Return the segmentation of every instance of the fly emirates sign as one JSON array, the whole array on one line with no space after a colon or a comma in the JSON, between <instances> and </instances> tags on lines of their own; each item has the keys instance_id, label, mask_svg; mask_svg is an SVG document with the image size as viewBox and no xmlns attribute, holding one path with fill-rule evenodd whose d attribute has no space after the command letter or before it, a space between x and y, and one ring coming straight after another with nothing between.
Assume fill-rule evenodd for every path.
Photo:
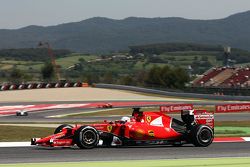
<instances>
[{"instance_id":1,"label":"fly emirates sign","mask_svg":"<svg viewBox=\"0 0 250 167\"><path fill-rule=\"evenodd\" d=\"M234 104L218 105L216 107L216 112L237 112L250 111L250 103L244 103L240 104Z\"/></svg>"},{"instance_id":2,"label":"fly emirates sign","mask_svg":"<svg viewBox=\"0 0 250 167\"><path fill-rule=\"evenodd\" d=\"M193 109L193 105L191 104L176 104L172 105L160 106L160 111L163 112L179 112L183 110L191 110Z\"/></svg>"}]
</instances>

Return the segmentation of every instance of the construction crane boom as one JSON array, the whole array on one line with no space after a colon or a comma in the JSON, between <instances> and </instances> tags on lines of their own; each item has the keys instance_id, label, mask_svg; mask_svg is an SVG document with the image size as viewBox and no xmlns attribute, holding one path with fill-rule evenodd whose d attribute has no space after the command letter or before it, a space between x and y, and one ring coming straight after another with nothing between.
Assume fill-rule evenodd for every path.
<instances>
[{"instance_id":1,"label":"construction crane boom","mask_svg":"<svg viewBox=\"0 0 250 167\"><path fill-rule=\"evenodd\" d=\"M51 61L51 65L52 63L56 76L57 80L60 81L61 79L58 67L57 67L53 51L51 48L49 43L48 42L42 43L44 42L39 42L38 46L46 46L48 50L48 56L49 54Z\"/></svg>"}]
</instances>

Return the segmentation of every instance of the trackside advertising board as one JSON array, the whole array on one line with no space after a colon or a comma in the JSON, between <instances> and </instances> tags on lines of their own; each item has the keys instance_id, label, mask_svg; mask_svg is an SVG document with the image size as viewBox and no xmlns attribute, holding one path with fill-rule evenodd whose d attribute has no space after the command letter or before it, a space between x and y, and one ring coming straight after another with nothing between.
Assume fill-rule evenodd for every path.
<instances>
[{"instance_id":1,"label":"trackside advertising board","mask_svg":"<svg viewBox=\"0 0 250 167\"><path fill-rule=\"evenodd\" d=\"M160 112L168 112L166 113L171 112L179 112L183 110L191 110L193 109L193 105L191 104L172 104L174 105L170 105L160 106Z\"/></svg>"},{"instance_id":2,"label":"trackside advertising board","mask_svg":"<svg viewBox=\"0 0 250 167\"><path fill-rule=\"evenodd\" d=\"M216 112L239 112L250 111L250 103L243 103L239 104L234 104L218 105L216 107Z\"/></svg>"}]
</instances>

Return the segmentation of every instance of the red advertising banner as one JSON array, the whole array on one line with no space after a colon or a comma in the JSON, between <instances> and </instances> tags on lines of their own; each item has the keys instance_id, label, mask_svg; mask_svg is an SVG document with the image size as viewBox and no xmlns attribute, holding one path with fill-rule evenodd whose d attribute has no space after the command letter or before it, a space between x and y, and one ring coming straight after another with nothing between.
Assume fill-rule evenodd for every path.
<instances>
[{"instance_id":1,"label":"red advertising banner","mask_svg":"<svg viewBox=\"0 0 250 167\"><path fill-rule=\"evenodd\" d=\"M250 103L243 103L239 104L233 104L217 105L216 108L216 112L237 112L250 111Z\"/></svg>"},{"instance_id":2,"label":"red advertising banner","mask_svg":"<svg viewBox=\"0 0 250 167\"><path fill-rule=\"evenodd\" d=\"M191 110L193 109L193 105L191 104L173 104L175 105L170 105L160 106L160 112L179 112L183 110Z\"/></svg>"}]
</instances>

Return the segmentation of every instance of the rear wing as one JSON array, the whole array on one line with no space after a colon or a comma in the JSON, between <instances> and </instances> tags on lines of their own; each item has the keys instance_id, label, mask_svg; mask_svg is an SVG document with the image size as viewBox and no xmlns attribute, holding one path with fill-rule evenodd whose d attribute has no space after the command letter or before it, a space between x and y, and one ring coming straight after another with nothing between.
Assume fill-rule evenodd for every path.
<instances>
[{"instance_id":1,"label":"rear wing","mask_svg":"<svg viewBox=\"0 0 250 167\"><path fill-rule=\"evenodd\" d=\"M211 127L213 130L214 126L214 112L212 112L204 110L194 110L193 104L172 104L168 105L160 106L160 112L165 113L170 113L181 112L181 116L184 123L185 122L187 124L196 124L207 125Z\"/></svg>"},{"instance_id":2,"label":"rear wing","mask_svg":"<svg viewBox=\"0 0 250 167\"><path fill-rule=\"evenodd\" d=\"M210 112L205 110L194 110L194 119L197 124L206 125L210 126L213 130L214 128L214 112Z\"/></svg>"},{"instance_id":3,"label":"rear wing","mask_svg":"<svg viewBox=\"0 0 250 167\"><path fill-rule=\"evenodd\" d=\"M181 114L182 121L188 125L194 125L196 124L201 125L205 125L210 126L213 130L214 126L214 112L209 112L205 110L183 110L182 109Z\"/></svg>"}]
</instances>

